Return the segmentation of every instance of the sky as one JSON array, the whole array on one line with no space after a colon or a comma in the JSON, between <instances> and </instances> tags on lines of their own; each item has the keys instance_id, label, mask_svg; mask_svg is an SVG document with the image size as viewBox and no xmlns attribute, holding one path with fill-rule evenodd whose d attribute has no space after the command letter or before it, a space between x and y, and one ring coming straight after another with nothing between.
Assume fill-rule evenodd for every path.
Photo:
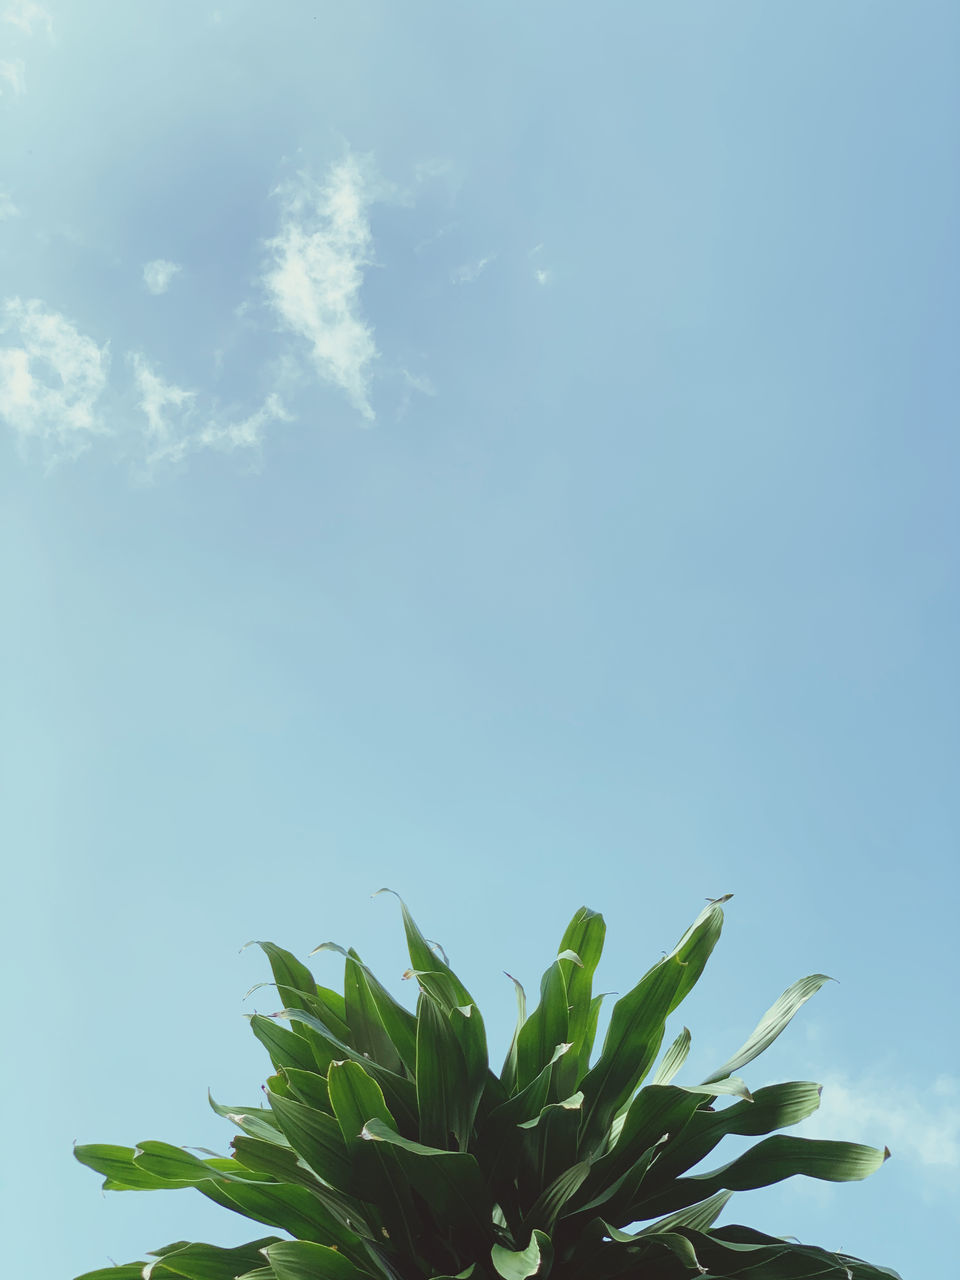
<instances>
[{"instance_id":1,"label":"sky","mask_svg":"<svg viewBox=\"0 0 960 1280\"><path fill-rule=\"evenodd\" d=\"M270 1011L266 963L248 939L272 939L302 957L324 939L351 945L406 1000L400 915L380 886L398 889L478 997L498 1055L515 1016L510 971L533 990L577 906L603 911L610 931L598 989L626 991L713 896L732 892L723 940L677 1019L692 1028L691 1081L726 1059L782 990L808 972L835 977L746 1075L751 1088L784 1078L822 1081L824 1105L801 1132L890 1146L894 1158L862 1185L797 1180L735 1198L724 1218L850 1252L915 1276L942 1274L960 1203L960 1037L956 1017L960 730L956 358L960 319L960 12L953 0L595 4L287 1L283 4L0 0L0 547L3 806L9 968L6 1271L57 1280L187 1237L233 1245L259 1232L192 1192L102 1195L71 1143L158 1139L225 1150L231 1133L205 1099L252 1104L269 1067L242 1015ZM316 957L318 980L337 983L335 955Z\"/></svg>"}]
</instances>

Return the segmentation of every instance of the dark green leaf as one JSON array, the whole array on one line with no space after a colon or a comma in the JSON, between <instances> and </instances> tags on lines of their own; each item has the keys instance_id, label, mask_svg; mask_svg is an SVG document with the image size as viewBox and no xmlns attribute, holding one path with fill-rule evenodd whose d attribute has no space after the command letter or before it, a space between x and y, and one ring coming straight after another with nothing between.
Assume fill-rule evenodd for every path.
<instances>
[{"instance_id":1,"label":"dark green leaf","mask_svg":"<svg viewBox=\"0 0 960 1280\"><path fill-rule=\"evenodd\" d=\"M276 1120L288 1141L318 1175L333 1186L350 1190L352 1167L339 1123L335 1117L292 1099L284 1098L267 1093Z\"/></svg>"},{"instance_id":2,"label":"dark green leaf","mask_svg":"<svg viewBox=\"0 0 960 1280\"><path fill-rule=\"evenodd\" d=\"M471 1098L471 1088L468 1082L466 1061L448 1017L427 992L422 992L418 1003L417 1020L417 1061L416 1080L420 1141L429 1147L465 1150L468 1141L467 1114Z\"/></svg>"},{"instance_id":3,"label":"dark green leaf","mask_svg":"<svg viewBox=\"0 0 960 1280\"><path fill-rule=\"evenodd\" d=\"M344 977L345 1004L351 1044L359 1051L390 1071L400 1074L403 1070L401 1057L384 1024L365 969L354 950L350 949L347 954ZM404 1014L413 1022L412 1016L403 1010ZM406 1031L406 1024L397 1023Z\"/></svg>"},{"instance_id":4,"label":"dark green leaf","mask_svg":"<svg viewBox=\"0 0 960 1280\"><path fill-rule=\"evenodd\" d=\"M278 1241L278 1237L266 1237L235 1248L225 1248L203 1243L180 1243L155 1252L157 1259L142 1269L143 1280L159 1280L168 1276L183 1277L187 1280L235 1280L236 1276L263 1263L262 1250Z\"/></svg>"},{"instance_id":5,"label":"dark green leaf","mask_svg":"<svg viewBox=\"0 0 960 1280\"><path fill-rule=\"evenodd\" d=\"M585 1098L580 1150L587 1155L604 1143L612 1119L622 1104L640 1082L656 1056L663 1036L664 1022L682 977L683 967L678 958L664 959L646 975L638 985L616 1003L600 1058L580 1084Z\"/></svg>"},{"instance_id":6,"label":"dark green leaf","mask_svg":"<svg viewBox=\"0 0 960 1280\"><path fill-rule=\"evenodd\" d=\"M539 1004L520 1029L517 1041L517 1088L522 1090L537 1077L552 1057L558 1045L570 1042L568 1035L568 1006L566 986L561 961L556 960L544 974L541 983L541 996Z\"/></svg>"}]
</instances>

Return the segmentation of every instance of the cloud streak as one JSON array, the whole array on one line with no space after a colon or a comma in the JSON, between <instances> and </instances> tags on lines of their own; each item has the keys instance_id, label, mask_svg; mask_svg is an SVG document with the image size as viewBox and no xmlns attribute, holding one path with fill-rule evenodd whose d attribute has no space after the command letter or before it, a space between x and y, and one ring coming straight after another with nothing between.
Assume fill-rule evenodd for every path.
<instances>
[{"instance_id":1,"label":"cloud streak","mask_svg":"<svg viewBox=\"0 0 960 1280\"><path fill-rule=\"evenodd\" d=\"M109 364L108 343L101 347L91 338L80 333L68 319L36 300L23 301L16 297L5 300L0 315L0 331L14 333L18 341L0 348L0 417L24 440L38 440L51 456L75 456L87 446L91 438L105 431L94 412L107 384Z\"/></svg>"},{"instance_id":2,"label":"cloud streak","mask_svg":"<svg viewBox=\"0 0 960 1280\"><path fill-rule=\"evenodd\" d=\"M281 326L306 342L312 363L320 378L341 390L366 421L376 417L371 403L372 364L379 357L371 327L363 317L360 297L365 267L373 262L369 207L379 196L369 169L351 155L331 168L323 186L302 175L277 191L282 203L279 234L266 243L270 262L261 280L268 300Z\"/></svg>"},{"instance_id":3,"label":"cloud streak","mask_svg":"<svg viewBox=\"0 0 960 1280\"><path fill-rule=\"evenodd\" d=\"M147 443L147 464L178 463L190 453L209 448L229 452L239 449L256 449L262 444L265 427L271 422L293 420L278 395L271 392L258 410L237 421L227 420L217 411L202 412L198 405L198 393L164 380L141 353L133 353L130 358L139 407L146 420L144 431Z\"/></svg>"},{"instance_id":4,"label":"cloud streak","mask_svg":"<svg viewBox=\"0 0 960 1280\"><path fill-rule=\"evenodd\" d=\"M32 35L35 24L44 27L48 35L52 37L53 27L53 19L49 13L33 0L15 0L0 13L3 22L15 26L25 35Z\"/></svg>"},{"instance_id":5,"label":"cloud streak","mask_svg":"<svg viewBox=\"0 0 960 1280\"><path fill-rule=\"evenodd\" d=\"M842 1076L825 1078L820 1109L805 1122L800 1132L809 1137L841 1138L881 1146L887 1144L896 1156L931 1171L960 1173L960 1080L943 1075L926 1088L903 1084L892 1085L870 1079L855 1083Z\"/></svg>"},{"instance_id":6,"label":"cloud streak","mask_svg":"<svg viewBox=\"0 0 960 1280\"><path fill-rule=\"evenodd\" d=\"M15 96L21 96L26 93L26 66L23 59L0 61L0 80L6 83L10 88ZM4 92L0 88L0 93Z\"/></svg>"},{"instance_id":7,"label":"cloud streak","mask_svg":"<svg viewBox=\"0 0 960 1280\"><path fill-rule=\"evenodd\" d=\"M464 264L452 273L451 282L455 284L466 284L475 282L485 270L490 263L495 259L496 255L492 254L481 258L473 262Z\"/></svg>"},{"instance_id":8,"label":"cloud streak","mask_svg":"<svg viewBox=\"0 0 960 1280\"><path fill-rule=\"evenodd\" d=\"M178 264L164 259L157 259L145 264L143 268L143 279L146 287L151 294L158 295L165 293L168 289L174 277L182 271L182 267Z\"/></svg>"}]
</instances>

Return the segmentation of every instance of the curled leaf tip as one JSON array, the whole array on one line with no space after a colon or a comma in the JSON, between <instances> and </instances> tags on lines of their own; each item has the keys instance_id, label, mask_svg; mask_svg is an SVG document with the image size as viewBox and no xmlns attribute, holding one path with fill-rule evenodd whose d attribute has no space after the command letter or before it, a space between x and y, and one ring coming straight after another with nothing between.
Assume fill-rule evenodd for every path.
<instances>
[{"instance_id":1,"label":"curled leaf tip","mask_svg":"<svg viewBox=\"0 0 960 1280\"><path fill-rule=\"evenodd\" d=\"M884 1161L890 1158L892 1154L888 1146L885 1145L883 1152L883 1157Z\"/></svg>"}]
</instances>

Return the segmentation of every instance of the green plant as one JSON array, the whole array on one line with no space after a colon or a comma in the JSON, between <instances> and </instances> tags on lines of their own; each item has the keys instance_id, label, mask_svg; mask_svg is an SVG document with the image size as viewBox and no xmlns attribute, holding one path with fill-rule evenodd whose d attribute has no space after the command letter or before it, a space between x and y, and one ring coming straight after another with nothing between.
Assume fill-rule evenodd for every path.
<instances>
[{"instance_id":1,"label":"green plant","mask_svg":"<svg viewBox=\"0 0 960 1280\"><path fill-rule=\"evenodd\" d=\"M721 931L721 899L710 903L676 946L615 1004L601 1052L592 1055L601 1001L591 990L606 931L602 916L584 907L575 914L541 983L539 1004L529 1016L519 982L516 1030L499 1077L490 1070L481 1012L441 952L425 939L401 903L413 978L419 987L416 1015L392 998L352 949L345 952L344 994L319 986L305 966L275 944L262 942L285 1010L271 1017L252 1015L251 1027L274 1063L263 1107L211 1106L238 1128L231 1158L205 1158L162 1142L144 1141L138 1147L78 1146L75 1157L104 1176L107 1190L195 1187L217 1203L293 1237L267 1236L235 1250L181 1241L154 1252L153 1260L87 1273L84 1280L417 1280L434 1277L480 1280L597 1280L743 1276L757 1280L878 1280L895 1272L741 1227L713 1225L734 1192L768 1185L798 1173L833 1181L859 1180L877 1169L890 1152L852 1144L770 1135L719 1169L690 1172L728 1135L769 1135L810 1115L820 1103L817 1084L795 1081L751 1091L735 1073L759 1055L828 978L813 974L783 993L738 1052L698 1085L674 1085L691 1043L686 1028L658 1060L667 1019L696 983Z\"/></svg>"}]
</instances>

